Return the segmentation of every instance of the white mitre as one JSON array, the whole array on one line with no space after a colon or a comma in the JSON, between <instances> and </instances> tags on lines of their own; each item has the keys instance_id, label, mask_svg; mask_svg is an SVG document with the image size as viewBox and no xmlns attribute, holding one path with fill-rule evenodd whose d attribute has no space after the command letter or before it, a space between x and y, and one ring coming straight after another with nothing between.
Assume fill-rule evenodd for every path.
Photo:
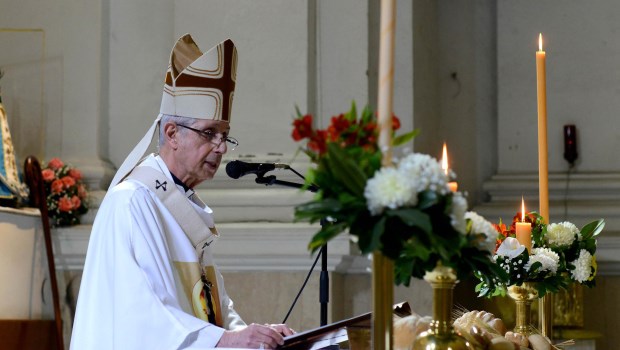
<instances>
[{"instance_id":1,"label":"white mitre","mask_svg":"<svg viewBox=\"0 0 620 350\"><path fill-rule=\"evenodd\" d=\"M153 138L156 127L164 114L199 119L206 119L230 122L233 98L236 81L237 59L237 50L230 38L212 48L203 54L189 33L178 39L172 50L166 74L161 104L160 113L142 139L127 157L118 170L111 183L109 189L121 181L129 174L144 155Z\"/></svg>"}]
</instances>

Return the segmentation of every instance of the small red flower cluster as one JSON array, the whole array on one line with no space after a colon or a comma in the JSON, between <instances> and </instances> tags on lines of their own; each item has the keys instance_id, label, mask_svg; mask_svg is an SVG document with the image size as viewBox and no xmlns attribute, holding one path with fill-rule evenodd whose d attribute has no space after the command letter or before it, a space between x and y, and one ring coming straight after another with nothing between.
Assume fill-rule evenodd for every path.
<instances>
[{"instance_id":1,"label":"small red flower cluster","mask_svg":"<svg viewBox=\"0 0 620 350\"><path fill-rule=\"evenodd\" d=\"M87 194L86 186L82 182L82 175L80 171L65 164L58 158L52 158L44 169L42 169L42 173L47 195L47 203L49 216L52 220L52 225L56 227L79 224L79 216L89 211L86 204Z\"/></svg>"},{"instance_id":2,"label":"small red flower cluster","mask_svg":"<svg viewBox=\"0 0 620 350\"><path fill-rule=\"evenodd\" d=\"M319 156L323 155L327 150L327 143L331 142L340 144L343 148L350 146L358 146L364 149L372 152L377 150L378 129L376 121L376 118L358 119L350 114L342 114L332 117L330 125L325 129L315 129L313 126L313 115L307 114L294 120L293 125L292 137L294 141L300 141L304 139L309 139L307 145L309 151L314 153ZM396 116L392 116L392 130L398 130L401 126L400 121Z\"/></svg>"}]
</instances>

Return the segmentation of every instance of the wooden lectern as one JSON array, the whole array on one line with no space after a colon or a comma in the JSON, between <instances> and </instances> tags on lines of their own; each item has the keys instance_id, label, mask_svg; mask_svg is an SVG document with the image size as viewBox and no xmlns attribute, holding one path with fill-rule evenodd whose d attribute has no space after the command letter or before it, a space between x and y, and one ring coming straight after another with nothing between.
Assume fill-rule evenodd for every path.
<instances>
[{"instance_id":1,"label":"wooden lectern","mask_svg":"<svg viewBox=\"0 0 620 350\"><path fill-rule=\"evenodd\" d=\"M348 341L350 350L368 349L372 348L371 339L371 313L370 312L355 317L339 321L317 328L292 335L284 338L285 343L277 349L296 350L302 350L327 348ZM393 312L396 317L405 317L412 314L410 306L407 302L405 302L394 305Z\"/></svg>"}]
</instances>

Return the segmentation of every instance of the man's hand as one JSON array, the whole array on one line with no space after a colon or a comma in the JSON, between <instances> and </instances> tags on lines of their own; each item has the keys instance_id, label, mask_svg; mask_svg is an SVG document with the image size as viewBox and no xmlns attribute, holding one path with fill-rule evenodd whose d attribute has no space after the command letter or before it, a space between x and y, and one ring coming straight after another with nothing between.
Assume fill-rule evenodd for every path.
<instances>
[{"instance_id":1,"label":"man's hand","mask_svg":"<svg viewBox=\"0 0 620 350\"><path fill-rule=\"evenodd\" d=\"M225 331L216 346L218 347L237 348L252 348L257 349L261 348L270 349L275 349L278 345L282 345L284 343L283 336L293 334L293 331L285 325L267 325L252 324L240 330L232 331Z\"/></svg>"},{"instance_id":2,"label":"man's hand","mask_svg":"<svg viewBox=\"0 0 620 350\"><path fill-rule=\"evenodd\" d=\"M273 329L279 333L284 337L292 335L296 333L293 329L289 328L286 324L266 324L264 325Z\"/></svg>"}]
</instances>

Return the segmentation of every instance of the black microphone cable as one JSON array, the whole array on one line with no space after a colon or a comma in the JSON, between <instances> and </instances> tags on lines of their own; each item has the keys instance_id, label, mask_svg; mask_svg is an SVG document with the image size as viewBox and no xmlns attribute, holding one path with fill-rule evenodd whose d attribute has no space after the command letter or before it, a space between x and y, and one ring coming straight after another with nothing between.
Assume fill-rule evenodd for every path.
<instances>
[{"instance_id":1,"label":"black microphone cable","mask_svg":"<svg viewBox=\"0 0 620 350\"><path fill-rule=\"evenodd\" d=\"M303 284L293 302L284 319L281 323L285 324L293 309L300 296L305 288L306 285L321 255L322 250L320 250L314 262L307 275Z\"/></svg>"}]
</instances>

